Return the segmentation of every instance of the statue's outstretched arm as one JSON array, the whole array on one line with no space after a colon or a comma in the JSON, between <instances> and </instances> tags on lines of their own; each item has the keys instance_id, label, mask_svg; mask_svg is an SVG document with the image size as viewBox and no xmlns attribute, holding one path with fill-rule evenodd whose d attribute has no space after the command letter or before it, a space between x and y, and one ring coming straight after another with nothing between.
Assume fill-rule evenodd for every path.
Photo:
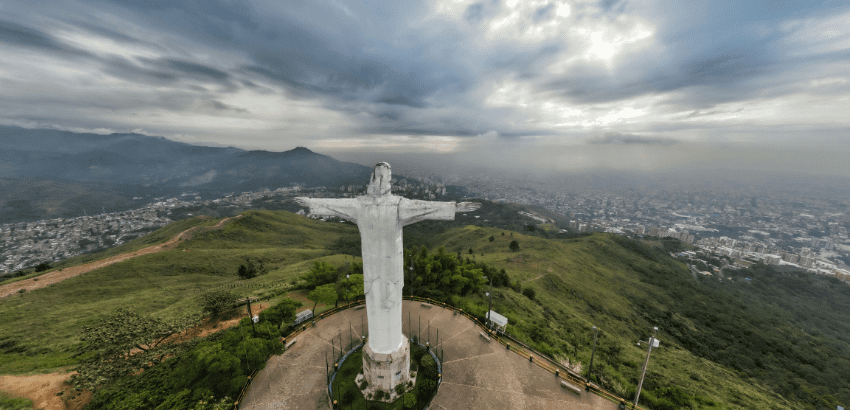
<instances>
[{"instance_id":1,"label":"statue's outstretched arm","mask_svg":"<svg viewBox=\"0 0 850 410\"><path fill-rule=\"evenodd\" d=\"M451 202L426 201L402 199L399 204L399 218L402 226L407 225L424 220L453 220L456 213L474 211L480 207L480 203L466 202L459 203Z\"/></svg>"},{"instance_id":2,"label":"statue's outstretched arm","mask_svg":"<svg viewBox=\"0 0 850 410\"><path fill-rule=\"evenodd\" d=\"M462 203L457 203L456 208L456 212L470 212L479 209L481 205L481 203L473 202L460 202Z\"/></svg>"},{"instance_id":3,"label":"statue's outstretched arm","mask_svg":"<svg viewBox=\"0 0 850 410\"><path fill-rule=\"evenodd\" d=\"M297 197L294 201L303 206L308 207L311 214L326 216L334 216L357 223L357 212L359 205L356 199L350 198L343 198L339 199L331 198L319 198Z\"/></svg>"}]
</instances>

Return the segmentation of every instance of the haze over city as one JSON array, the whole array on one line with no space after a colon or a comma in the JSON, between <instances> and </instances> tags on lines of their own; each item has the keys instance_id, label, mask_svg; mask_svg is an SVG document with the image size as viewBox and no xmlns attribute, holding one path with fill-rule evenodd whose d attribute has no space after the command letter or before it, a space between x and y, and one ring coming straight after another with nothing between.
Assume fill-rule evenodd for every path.
<instances>
[{"instance_id":1,"label":"haze over city","mask_svg":"<svg viewBox=\"0 0 850 410\"><path fill-rule=\"evenodd\" d=\"M846 69L850 57L849 6L840 1L673 2L584 1L352 2L332 0L302 3L61 1L45 3L5 2L0 6L0 124L96 133L132 132L196 144L282 151L301 146L342 159L367 163L390 156L424 152L447 161L525 166L556 170L599 168L654 170L671 169L726 169L845 176L849 167L850 83Z\"/></svg>"}]
</instances>

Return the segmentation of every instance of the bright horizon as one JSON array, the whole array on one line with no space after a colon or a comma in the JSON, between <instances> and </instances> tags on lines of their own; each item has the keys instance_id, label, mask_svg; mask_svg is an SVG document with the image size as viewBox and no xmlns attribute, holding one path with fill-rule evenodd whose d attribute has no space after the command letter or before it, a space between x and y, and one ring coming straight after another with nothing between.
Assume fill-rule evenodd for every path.
<instances>
[{"instance_id":1,"label":"bright horizon","mask_svg":"<svg viewBox=\"0 0 850 410\"><path fill-rule=\"evenodd\" d=\"M19 2L3 3L0 24L0 124L93 133L134 132L196 144L283 151L300 146L345 160L364 162L371 157L412 157L423 152L448 162L461 157L479 165L568 170L607 168L626 170L721 169L846 176L850 167L850 60L850 7L838 1L798 2L757 2L753 5L660 1L632 3L624 1L424 2L415 5L331 0L283 5L253 2L163 3L57 1L48 6Z\"/></svg>"}]
</instances>

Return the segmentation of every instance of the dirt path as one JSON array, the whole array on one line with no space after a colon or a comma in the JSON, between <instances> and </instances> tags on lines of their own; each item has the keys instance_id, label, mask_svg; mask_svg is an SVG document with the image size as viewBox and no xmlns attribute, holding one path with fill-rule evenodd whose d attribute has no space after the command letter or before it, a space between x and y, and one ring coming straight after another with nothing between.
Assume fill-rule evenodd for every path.
<instances>
[{"instance_id":1,"label":"dirt path","mask_svg":"<svg viewBox=\"0 0 850 410\"><path fill-rule=\"evenodd\" d=\"M47 374L24 376L14 376L6 375L0 376L0 385L3 391L15 397L24 397L33 401L33 407L37 409L50 410L65 410L65 406L61 397L55 394L63 390L63 383L74 373L51 373Z\"/></svg>"},{"instance_id":2,"label":"dirt path","mask_svg":"<svg viewBox=\"0 0 850 410\"><path fill-rule=\"evenodd\" d=\"M29 291L46 287L52 284L58 283L72 277L114 264L132 258L158 252L176 247L180 243L191 238L193 233L202 227L194 227L186 230L173 237L164 243L147 247L140 250L117 255L102 260L58 270L36 277L0 286L0 298L6 297L14 294L18 292L22 289ZM225 218L219 221L214 227L204 228L208 230L215 229L219 229L228 221L234 218L240 218L241 214L237 216Z\"/></svg>"},{"instance_id":3,"label":"dirt path","mask_svg":"<svg viewBox=\"0 0 850 410\"><path fill-rule=\"evenodd\" d=\"M0 389L15 397L24 397L33 401L34 408L45 410L59 410L80 409L90 400L91 394L86 392L74 395L66 382L74 372L22 376L12 375L0 375ZM81 274L135 257L174 248L180 243L191 238L200 227L194 227L181 232L162 244L154 245L137 251L125 253L101 260L48 273L35 278L17 282L0 287L0 298L16 293L20 289L32 290L41 288ZM182 342L197 337L203 337L236 325L243 316L219 322L213 322L207 319L195 327L177 335L176 339ZM270 303L258 303L253 306L253 313L257 314L269 307ZM230 219L242 217L238 216L223 219L214 226L205 229L219 229ZM61 391L64 396L57 396ZM69 400L62 400L66 395Z\"/></svg>"},{"instance_id":4,"label":"dirt path","mask_svg":"<svg viewBox=\"0 0 850 410\"><path fill-rule=\"evenodd\" d=\"M544 274L541 274L535 277L535 278L524 280L523 283L536 280L544 276Z\"/></svg>"}]
</instances>

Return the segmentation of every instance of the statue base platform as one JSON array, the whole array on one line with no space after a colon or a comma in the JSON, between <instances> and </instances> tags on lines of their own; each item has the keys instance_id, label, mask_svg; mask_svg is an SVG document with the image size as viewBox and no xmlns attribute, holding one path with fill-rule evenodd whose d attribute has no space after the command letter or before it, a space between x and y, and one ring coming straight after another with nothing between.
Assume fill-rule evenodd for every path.
<instances>
[{"instance_id":1,"label":"statue base platform","mask_svg":"<svg viewBox=\"0 0 850 410\"><path fill-rule=\"evenodd\" d=\"M368 343L363 347L363 374L365 379L369 384L365 392L373 392L379 389L395 396L394 391L395 387L400 384L406 384L410 379L410 347L408 339L402 334L402 345L397 351L387 354L376 353L372 351Z\"/></svg>"}]
</instances>

